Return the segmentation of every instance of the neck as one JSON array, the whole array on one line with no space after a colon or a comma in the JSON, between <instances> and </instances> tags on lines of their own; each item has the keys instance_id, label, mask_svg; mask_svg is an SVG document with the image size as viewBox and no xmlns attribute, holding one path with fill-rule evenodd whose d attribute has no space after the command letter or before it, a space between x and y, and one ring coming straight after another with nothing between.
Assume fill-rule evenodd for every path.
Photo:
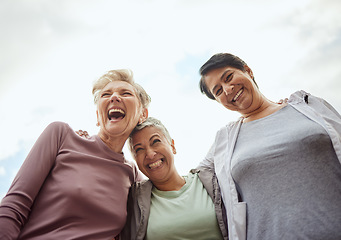
<instances>
[{"instance_id":1,"label":"neck","mask_svg":"<svg viewBox=\"0 0 341 240\"><path fill-rule=\"evenodd\" d=\"M113 138L104 134L100 132L99 131L98 135L105 144L113 151L117 153L122 153L122 150L126 140L127 140L127 138L121 137Z\"/></svg>"},{"instance_id":2,"label":"neck","mask_svg":"<svg viewBox=\"0 0 341 240\"><path fill-rule=\"evenodd\" d=\"M166 181L162 182L153 182L153 184L158 190L165 191L177 191L181 189L185 184L186 183L185 179L176 172L176 174L170 179Z\"/></svg>"},{"instance_id":3,"label":"neck","mask_svg":"<svg viewBox=\"0 0 341 240\"><path fill-rule=\"evenodd\" d=\"M244 117L244 122L248 122L262 118L267 116L275 112L284 106L286 105L284 104L278 104L271 101L267 99L265 99L255 110L250 113L246 113L241 115Z\"/></svg>"}]
</instances>

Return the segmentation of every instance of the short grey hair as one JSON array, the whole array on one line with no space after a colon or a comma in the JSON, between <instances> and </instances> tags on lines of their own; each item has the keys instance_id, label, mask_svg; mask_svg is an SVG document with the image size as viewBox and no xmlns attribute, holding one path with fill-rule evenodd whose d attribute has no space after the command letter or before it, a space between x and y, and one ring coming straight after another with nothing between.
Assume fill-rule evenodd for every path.
<instances>
[{"instance_id":1,"label":"short grey hair","mask_svg":"<svg viewBox=\"0 0 341 240\"><path fill-rule=\"evenodd\" d=\"M161 121L157 119L152 117L148 117L143 123L137 125L133 130L130 135L128 139L129 146L129 150L130 150L133 156L135 156L135 154L132 141L132 137L138 132L147 127L155 127L159 129L166 138L167 140L170 144L172 143L172 139L167 129L162 123Z\"/></svg>"},{"instance_id":2,"label":"short grey hair","mask_svg":"<svg viewBox=\"0 0 341 240\"><path fill-rule=\"evenodd\" d=\"M151 98L143 88L143 87L136 83L133 78L133 72L129 69L119 69L117 70L111 70L106 73L102 76L96 81L94 82L93 86L92 93L94 97L94 103L97 104L99 97L99 95L103 88L109 83L115 81L123 81L128 83L132 85L138 97L142 107L147 109L151 101Z\"/></svg>"}]
</instances>

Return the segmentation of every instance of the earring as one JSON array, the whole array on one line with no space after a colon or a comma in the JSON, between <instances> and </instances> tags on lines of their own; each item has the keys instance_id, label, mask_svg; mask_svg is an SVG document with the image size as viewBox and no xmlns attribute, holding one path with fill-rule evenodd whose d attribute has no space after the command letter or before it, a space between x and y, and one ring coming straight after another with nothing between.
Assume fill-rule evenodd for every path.
<instances>
[{"instance_id":1,"label":"earring","mask_svg":"<svg viewBox=\"0 0 341 240\"><path fill-rule=\"evenodd\" d=\"M100 126L98 122L96 124L97 127Z\"/></svg>"}]
</instances>

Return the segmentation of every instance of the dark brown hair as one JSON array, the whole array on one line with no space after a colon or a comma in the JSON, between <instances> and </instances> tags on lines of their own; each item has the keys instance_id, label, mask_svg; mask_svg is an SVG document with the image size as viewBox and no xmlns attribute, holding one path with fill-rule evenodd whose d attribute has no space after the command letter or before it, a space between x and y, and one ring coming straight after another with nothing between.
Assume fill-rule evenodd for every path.
<instances>
[{"instance_id":1,"label":"dark brown hair","mask_svg":"<svg viewBox=\"0 0 341 240\"><path fill-rule=\"evenodd\" d=\"M199 84L200 89L203 94L204 94L209 98L215 100L215 98L208 88L205 82L205 75L212 70L224 67L232 67L240 70L244 72L247 70L243 67L248 65L243 61L243 60L236 56L232 54L228 53L219 53L214 55L204 64L203 64L199 71L200 72L201 78ZM255 83L257 87L258 87L257 83L255 81L253 77L253 80Z\"/></svg>"}]
</instances>

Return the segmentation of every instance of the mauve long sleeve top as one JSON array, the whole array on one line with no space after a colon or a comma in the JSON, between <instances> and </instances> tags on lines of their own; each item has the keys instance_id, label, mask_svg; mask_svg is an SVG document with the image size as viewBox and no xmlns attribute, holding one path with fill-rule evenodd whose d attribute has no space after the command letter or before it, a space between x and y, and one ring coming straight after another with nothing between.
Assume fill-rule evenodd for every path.
<instances>
[{"instance_id":1,"label":"mauve long sleeve top","mask_svg":"<svg viewBox=\"0 0 341 240\"><path fill-rule=\"evenodd\" d=\"M124 155L114 152L96 135L88 139L78 136L67 124L60 122L54 122L47 127L38 139L24 162L13 182L7 194L3 199L0 206L0 239L113 239L122 229L126 220L126 205L129 188L134 181L139 180L141 176L134 164L125 160Z\"/></svg>"}]
</instances>

